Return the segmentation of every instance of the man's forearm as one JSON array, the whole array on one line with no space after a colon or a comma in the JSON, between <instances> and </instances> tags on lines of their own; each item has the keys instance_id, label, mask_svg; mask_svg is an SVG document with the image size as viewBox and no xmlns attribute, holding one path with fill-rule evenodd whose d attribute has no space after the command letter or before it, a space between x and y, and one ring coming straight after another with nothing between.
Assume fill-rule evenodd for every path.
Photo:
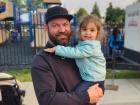
<instances>
[{"instance_id":1,"label":"man's forearm","mask_svg":"<svg viewBox=\"0 0 140 105\"><path fill-rule=\"evenodd\" d=\"M86 93L82 93L78 95L74 93L61 92L57 92L53 93L51 91L51 95L50 92L45 92L47 93L43 93L41 94L45 94L39 97L37 97L39 101L39 104L42 105L87 105L89 102L88 94Z\"/></svg>"}]
</instances>

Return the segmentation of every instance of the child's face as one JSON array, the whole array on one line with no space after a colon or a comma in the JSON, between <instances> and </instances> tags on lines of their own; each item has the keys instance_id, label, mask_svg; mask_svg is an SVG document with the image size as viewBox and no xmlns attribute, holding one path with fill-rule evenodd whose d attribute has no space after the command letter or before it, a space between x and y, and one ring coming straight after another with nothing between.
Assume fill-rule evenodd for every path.
<instances>
[{"instance_id":1,"label":"child's face","mask_svg":"<svg viewBox=\"0 0 140 105\"><path fill-rule=\"evenodd\" d=\"M81 27L80 34L80 39L83 40L95 40L97 36L98 31L96 25L93 23L88 23L86 27L82 28Z\"/></svg>"}]
</instances>

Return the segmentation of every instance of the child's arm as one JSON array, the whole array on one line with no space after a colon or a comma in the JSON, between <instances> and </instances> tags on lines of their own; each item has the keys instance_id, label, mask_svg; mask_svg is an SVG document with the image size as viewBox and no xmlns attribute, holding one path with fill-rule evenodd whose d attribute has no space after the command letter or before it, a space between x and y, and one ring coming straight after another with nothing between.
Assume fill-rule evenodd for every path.
<instances>
[{"instance_id":1,"label":"child's arm","mask_svg":"<svg viewBox=\"0 0 140 105\"><path fill-rule=\"evenodd\" d=\"M71 58L83 58L82 55L83 54L82 50L80 50L77 48L71 47L67 47L59 45L51 48L47 48L43 50L46 52L53 53L55 53L55 55L64 56L62 57Z\"/></svg>"},{"instance_id":2,"label":"child's arm","mask_svg":"<svg viewBox=\"0 0 140 105\"><path fill-rule=\"evenodd\" d=\"M56 48L55 53L55 55L62 56L68 58L76 58L74 59L79 58L83 58L92 56L98 53L97 50L95 54L94 53L95 48L94 50L94 48L88 45L82 46L71 47L69 46L65 47L65 46L58 45Z\"/></svg>"},{"instance_id":3,"label":"child's arm","mask_svg":"<svg viewBox=\"0 0 140 105\"><path fill-rule=\"evenodd\" d=\"M55 53L56 48L54 47L50 48L47 48L43 50L46 52Z\"/></svg>"},{"instance_id":4,"label":"child's arm","mask_svg":"<svg viewBox=\"0 0 140 105\"><path fill-rule=\"evenodd\" d=\"M73 47L68 46L66 47L67 46L58 45L52 48L43 49L47 52L54 53L56 54L54 55L62 56L68 58L83 58L93 56L99 56L100 52L98 50L95 46L94 44L94 46L87 43L83 44L85 45Z\"/></svg>"}]
</instances>

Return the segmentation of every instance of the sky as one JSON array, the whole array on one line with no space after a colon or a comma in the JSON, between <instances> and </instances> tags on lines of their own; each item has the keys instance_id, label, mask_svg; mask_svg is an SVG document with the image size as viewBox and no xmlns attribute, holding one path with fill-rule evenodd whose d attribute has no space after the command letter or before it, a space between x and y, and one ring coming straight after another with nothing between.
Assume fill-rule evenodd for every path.
<instances>
[{"instance_id":1,"label":"sky","mask_svg":"<svg viewBox=\"0 0 140 105\"><path fill-rule=\"evenodd\" d=\"M129 5L133 4L136 0L59 0L62 2L62 6L67 8L71 14L75 13L75 11L77 11L80 7L81 9L81 7L86 9L89 14L92 10L94 4L96 1L99 8L101 16L105 16L106 9L109 5L110 1L111 3L112 1L113 7L119 7L124 9Z\"/></svg>"}]
</instances>

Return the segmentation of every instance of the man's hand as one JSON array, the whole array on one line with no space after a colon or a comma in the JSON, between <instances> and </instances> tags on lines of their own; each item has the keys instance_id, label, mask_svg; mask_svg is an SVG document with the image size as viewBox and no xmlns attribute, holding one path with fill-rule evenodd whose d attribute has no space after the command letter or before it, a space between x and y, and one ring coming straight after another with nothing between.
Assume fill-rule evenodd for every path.
<instances>
[{"instance_id":1,"label":"man's hand","mask_svg":"<svg viewBox=\"0 0 140 105\"><path fill-rule=\"evenodd\" d=\"M54 53L55 51L55 47L51 48L44 49L45 53L46 52Z\"/></svg>"},{"instance_id":2,"label":"man's hand","mask_svg":"<svg viewBox=\"0 0 140 105\"><path fill-rule=\"evenodd\" d=\"M98 85L100 84L96 84L94 85L89 87L89 89L87 91L89 95L90 101L91 104L96 103L100 100L98 99L103 96L103 91L102 90Z\"/></svg>"}]
</instances>

